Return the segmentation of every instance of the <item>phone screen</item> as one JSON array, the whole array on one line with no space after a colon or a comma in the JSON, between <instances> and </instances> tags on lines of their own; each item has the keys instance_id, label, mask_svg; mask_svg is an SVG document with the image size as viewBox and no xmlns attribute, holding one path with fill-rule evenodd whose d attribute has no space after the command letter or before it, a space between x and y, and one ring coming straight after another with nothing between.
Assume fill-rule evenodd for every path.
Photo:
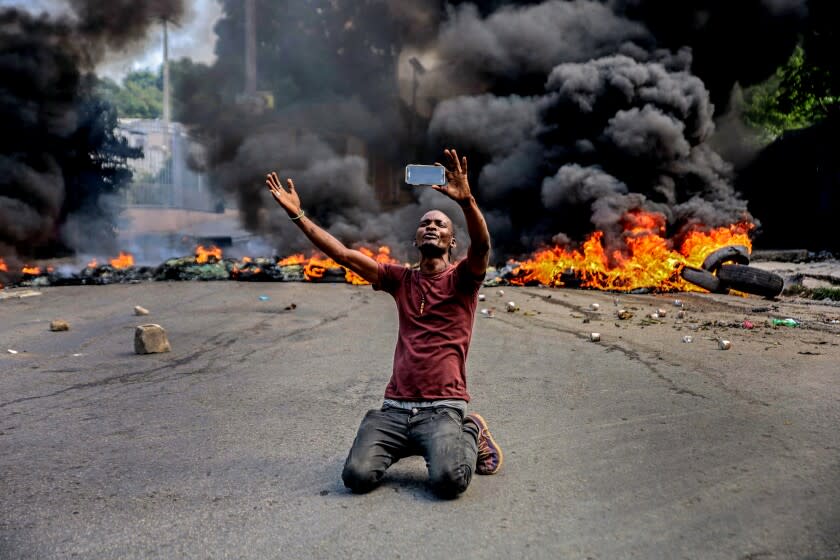
<instances>
[{"instance_id":1,"label":"phone screen","mask_svg":"<svg viewBox=\"0 0 840 560\"><path fill-rule=\"evenodd\" d=\"M411 164L406 166L405 173L405 183L413 185L442 185L446 183L445 174L445 168L440 166Z\"/></svg>"}]
</instances>

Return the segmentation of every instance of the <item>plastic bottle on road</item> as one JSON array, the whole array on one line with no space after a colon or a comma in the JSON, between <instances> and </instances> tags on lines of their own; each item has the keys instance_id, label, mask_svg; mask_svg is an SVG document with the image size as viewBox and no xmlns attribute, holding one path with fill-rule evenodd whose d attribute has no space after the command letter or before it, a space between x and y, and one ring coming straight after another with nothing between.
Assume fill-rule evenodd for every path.
<instances>
[{"instance_id":1,"label":"plastic bottle on road","mask_svg":"<svg viewBox=\"0 0 840 560\"><path fill-rule=\"evenodd\" d=\"M790 318L783 319L772 319L772 325L775 326L799 327L800 323L794 319Z\"/></svg>"}]
</instances>

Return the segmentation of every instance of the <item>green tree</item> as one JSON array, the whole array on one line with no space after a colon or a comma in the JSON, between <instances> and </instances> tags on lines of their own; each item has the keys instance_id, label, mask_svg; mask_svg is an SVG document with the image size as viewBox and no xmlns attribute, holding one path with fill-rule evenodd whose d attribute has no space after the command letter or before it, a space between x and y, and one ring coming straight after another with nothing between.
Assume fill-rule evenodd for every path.
<instances>
[{"instance_id":1,"label":"green tree","mask_svg":"<svg viewBox=\"0 0 840 560\"><path fill-rule=\"evenodd\" d=\"M140 118L160 118L162 114L163 99L162 74L160 70L156 73L148 69L146 70L132 71L124 78L121 85L109 78L101 79L97 86L97 93L110 102L117 110L119 117Z\"/></svg>"},{"instance_id":2,"label":"green tree","mask_svg":"<svg viewBox=\"0 0 840 560\"><path fill-rule=\"evenodd\" d=\"M830 0L812 0L809 4L809 14L808 25L800 43L785 64L778 68L775 74L764 82L748 89L744 93L745 106L743 115L746 122L763 133L767 140L772 140L789 130L805 128L840 114L840 63L835 55L838 47Z\"/></svg>"}]
</instances>

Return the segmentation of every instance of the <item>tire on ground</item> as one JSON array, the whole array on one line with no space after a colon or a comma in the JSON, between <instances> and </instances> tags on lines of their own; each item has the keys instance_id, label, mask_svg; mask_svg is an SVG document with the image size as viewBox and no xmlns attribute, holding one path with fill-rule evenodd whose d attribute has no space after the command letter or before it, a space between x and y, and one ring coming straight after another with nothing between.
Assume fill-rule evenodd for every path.
<instances>
[{"instance_id":1,"label":"tire on ground","mask_svg":"<svg viewBox=\"0 0 840 560\"><path fill-rule=\"evenodd\" d=\"M714 293L725 293L728 291L726 287L717 276L706 270L687 266L682 269L680 274L684 280Z\"/></svg>"},{"instance_id":2,"label":"tire on ground","mask_svg":"<svg viewBox=\"0 0 840 560\"><path fill-rule=\"evenodd\" d=\"M704 260L701 268L714 273L726 262L732 262L737 264L748 265L750 261L750 251L746 246L740 245L729 245L716 250L709 254Z\"/></svg>"},{"instance_id":3,"label":"tire on ground","mask_svg":"<svg viewBox=\"0 0 840 560\"><path fill-rule=\"evenodd\" d=\"M779 295L784 287L784 281L782 277L774 273L753 267L735 264L722 265L718 271L717 275L721 283L735 290L771 298Z\"/></svg>"}]
</instances>

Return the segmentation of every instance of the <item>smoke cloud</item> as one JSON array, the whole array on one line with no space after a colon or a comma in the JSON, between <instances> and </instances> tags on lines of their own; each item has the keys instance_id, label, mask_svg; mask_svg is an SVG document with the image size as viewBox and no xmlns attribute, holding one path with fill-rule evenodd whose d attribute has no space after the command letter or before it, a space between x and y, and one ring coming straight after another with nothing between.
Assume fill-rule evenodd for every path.
<instances>
[{"instance_id":1,"label":"smoke cloud","mask_svg":"<svg viewBox=\"0 0 840 560\"><path fill-rule=\"evenodd\" d=\"M217 63L183 84L185 117L211 145L207 166L217 186L238 199L247 228L271 236L279 254L306 244L263 190L262 175L272 168L295 178L306 210L346 243L400 242L403 248L423 210L444 205L457 220L461 212L436 192L418 189L397 196L405 163L435 161L444 147L454 146L470 158L473 187L488 221L498 258L533 250L539 243L581 239L595 228L605 231L608 243L616 240L624 214L639 208L663 213L670 235L696 224L717 226L750 217L747 204L732 188L733 168L712 146L716 116L725 111L733 86L765 79L790 54L806 12L806 0L746 0L733 5L708 0L687 4L662 0L635 0L454 3L452 8L437 2L313 2L304 11L297 2L258 3L259 89L271 91L278 109L250 117L235 100L242 90L244 27L241 3L224 0L225 16L218 25Z\"/></svg>"},{"instance_id":2,"label":"smoke cloud","mask_svg":"<svg viewBox=\"0 0 840 560\"><path fill-rule=\"evenodd\" d=\"M78 248L82 244L113 241L113 218L115 210L110 196L128 176L119 164L135 153L113 136L115 115L91 94L93 83L92 71L107 49L126 48L145 35L147 28L163 17L177 19L184 9L180 1L134 1L102 2L91 0L72 0L69 4L71 13L53 17L7 8L0 9L0 119L4 124L4 133L0 139L0 254L15 262L17 255L34 256L41 250L52 252L61 244Z\"/></svg>"}]
</instances>

